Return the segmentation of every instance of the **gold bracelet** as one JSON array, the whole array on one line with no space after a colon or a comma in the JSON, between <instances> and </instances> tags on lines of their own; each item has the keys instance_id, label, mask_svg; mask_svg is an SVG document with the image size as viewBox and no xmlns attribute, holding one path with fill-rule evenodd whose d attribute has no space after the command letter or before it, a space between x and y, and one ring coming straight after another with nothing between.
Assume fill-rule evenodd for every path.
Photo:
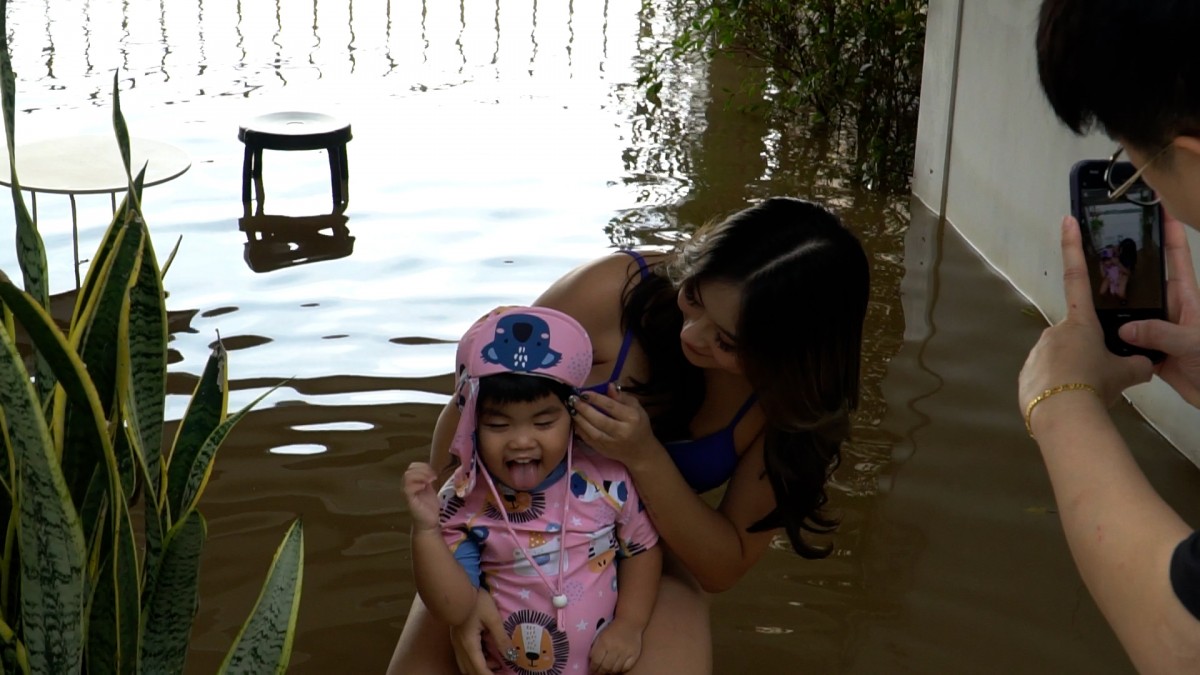
<instances>
[{"instance_id":1,"label":"gold bracelet","mask_svg":"<svg viewBox=\"0 0 1200 675\"><path fill-rule=\"evenodd\" d=\"M1085 390L1091 392L1099 398L1099 394L1095 387L1090 384L1078 382L1060 385L1053 387L1047 389L1030 401L1025 410L1025 425L1030 438L1034 437L1031 426L1031 416L1034 409L1038 404L1057 394L1069 391Z\"/></svg>"}]
</instances>

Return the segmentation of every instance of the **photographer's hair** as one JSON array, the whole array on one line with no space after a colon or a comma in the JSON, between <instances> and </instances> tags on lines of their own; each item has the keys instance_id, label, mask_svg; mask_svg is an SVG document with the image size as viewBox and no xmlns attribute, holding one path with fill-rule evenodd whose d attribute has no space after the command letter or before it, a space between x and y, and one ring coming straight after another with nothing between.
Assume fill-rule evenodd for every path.
<instances>
[{"instance_id":1,"label":"photographer's hair","mask_svg":"<svg viewBox=\"0 0 1200 675\"><path fill-rule=\"evenodd\" d=\"M476 405L478 414L485 405L501 405L509 403L524 403L538 400L546 396L553 395L566 405L568 397L576 391L572 386L558 380L538 375L511 373L502 373L480 377L479 382L479 389Z\"/></svg>"},{"instance_id":2,"label":"photographer's hair","mask_svg":"<svg viewBox=\"0 0 1200 675\"><path fill-rule=\"evenodd\" d=\"M740 363L767 417L764 455L767 476L776 500L776 509L748 529L755 532L783 527L795 551L808 559L826 556L831 548L808 544L802 532L829 533L838 522L824 512L826 483L840 461L840 449L850 430L849 414L858 404L862 332L869 292L869 263L860 242L830 211L810 202L789 198L772 198L700 231L679 249L666 270L671 290L712 280L741 285L741 302L736 345ZM696 368L677 365L661 346L657 354L650 349L637 311L665 300L648 300L644 281L627 294L625 321L644 341L656 381L664 376L660 364L694 375L683 390L674 388L684 408L679 416L689 421L703 399L703 378ZM678 335L682 320L677 310L671 313L676 324L666 328L674 359L683 359Z\"/></svg>"},{"instance_id":3,"label":"photographer's hair","mask_svg":"<svg viewBox=\"0 0 1200 675\"><path fill-rule=\"evenodd\" d=\"M1153 152L1168 145L1176 136L1200 133L1200 59L1196 59L1194 41L1200 22L1200 3L1190 0L1043 0L1036 40L1039 78L1043 89L1058 118L1076 133L1085 133L1097 125L1111 137L1119 138L1145 152Z\"/></svg>"}]
</instances>

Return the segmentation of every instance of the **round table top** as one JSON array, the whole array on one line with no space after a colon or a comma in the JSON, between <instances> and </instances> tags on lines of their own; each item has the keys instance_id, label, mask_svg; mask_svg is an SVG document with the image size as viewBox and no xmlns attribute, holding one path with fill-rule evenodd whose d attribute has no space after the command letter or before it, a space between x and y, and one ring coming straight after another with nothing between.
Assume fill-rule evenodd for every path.
<instances>
[{"instance_id":1,"label":"round table top","mask_svg":"<svg viewBox=\"0 0 1200 675\"><path fill-rule=\"evenodd\" d=\"M49 139L16 146L18 178L22 188L33 192L66 194L96 194L121 192L129 187L115 136L96 134ZM131 170L134 175L146 164L145 187L160 184L176 178L190 168L190 158L183 150L166 143L131 136ZM10 185L11 177L7 152L0 150L0 185Z\"/></svg>"},{"instance_id":2,"label":"round table top","mask_svg":"<svg viewBox=\"0 0 1200 675\"><path fill-rule=\"evenodd\" d=\"M335 133L350 128L350 123L323 113L297 111L285 111L265 114L254 118L241 126L241 131L282 136L305 136Z\"/></svg>"}]
</instances>

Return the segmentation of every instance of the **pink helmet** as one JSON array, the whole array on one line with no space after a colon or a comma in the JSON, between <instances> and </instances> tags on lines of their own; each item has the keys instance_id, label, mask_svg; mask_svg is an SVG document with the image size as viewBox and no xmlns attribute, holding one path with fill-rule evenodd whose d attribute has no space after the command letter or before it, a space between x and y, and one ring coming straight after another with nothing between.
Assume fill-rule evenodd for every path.
<instances>
[{"instance_id":1,"label":"pink helmet","mask_svg":"<svg viewBox=\"0 0 1200 675\"><path fill-rule=\"evenodd\" d=\"M592 367L592 350L589 337L580 324L568 315L553 309L538 307L505 307L494 310L473 325L460 340L456 356L456 375L458 383L455 399L461 414L449 451L461 461L453 477L456 494L462 498L474 487L476 463L475 433L479 378L490 375L510 373L547 377L577 388L582 386Z\"/></svg>"}]
</instances>

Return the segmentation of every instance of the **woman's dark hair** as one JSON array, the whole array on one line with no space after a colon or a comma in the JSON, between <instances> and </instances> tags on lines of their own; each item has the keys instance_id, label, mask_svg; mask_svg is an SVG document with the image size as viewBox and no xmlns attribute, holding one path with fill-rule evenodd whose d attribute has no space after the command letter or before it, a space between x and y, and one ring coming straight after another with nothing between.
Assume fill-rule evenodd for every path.
<instances>
[{"instance_id":1,"label":"woman's dark hair","mask_svg":"<svg viewBox=\"0 0 1200 675\"><path fill-rule=\"evenodd\" d=\"M868 301L869 263L860 242L831 212L811 202L789 198L772 198L696 233L656 275L627 291L623 320L641 340L653 369L651 381L643 386L656 393L670 386L672 396L668 424L686 426L704 398L703 374L685 362L678 337L683 319L676 307L669 318L648 316L652 310L675 304L676 289L716 280L741 286L741 311L736 333L739 361L767 418L764 454L766 474L775 496L776 509L748 529L753 532L783 527L795 551L806 558L824 557L831 549L806 543L802 532L828 533L838 522L824 513L826 483L840 461L840 446L850 433L849 414L858 404L862 329ZM680 377L681 386L663 379Z\"/></svg>"},{"instance_id":2,"label":"woman's dark hair","mask_svg":"<svg viewBox=\"0 0 1200 675\"><path fill-rule=\"evenodd\" d=\"M1200 23L1200 3L1188 0L1046 0L1041 5L1036 42L1039 78L1043 89L1058 118L1076 133L1083 133L1098 124L1105 132L1150 153L1164 146L1177 136L1200 131L1200 59L1195 58L1194 35Z\"/></svg>"},{"instance_id":3,"label":"woman's dark hair","mask_svg":"<svg viewBox=\"0 0 1200 675\"><path fill-rule=\"evenodd\" d=\"M537 400L549 395L555 396L566 405L566 400L575 390L570 385L548 377L513 373L500 373L479 378L479 390L477 398L477 412L486 404L524 403Z\"/></svg>"}]
</instances>

